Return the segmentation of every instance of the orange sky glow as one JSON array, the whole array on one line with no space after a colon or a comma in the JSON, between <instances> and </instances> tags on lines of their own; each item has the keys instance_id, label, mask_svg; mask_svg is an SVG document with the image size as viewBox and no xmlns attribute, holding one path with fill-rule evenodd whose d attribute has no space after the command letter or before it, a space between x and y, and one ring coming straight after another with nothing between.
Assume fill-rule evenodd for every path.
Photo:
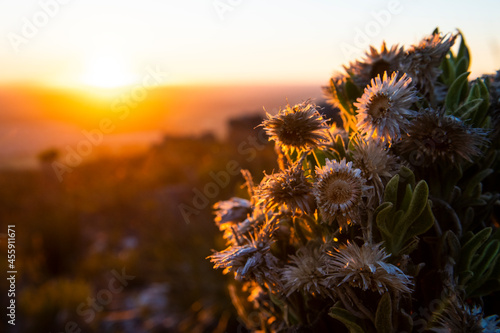
<instances>
[{"instance_id":1,"label":"orange sky glow","mask_svg":"<svg viewBox=\"0 0 500 333\"><path fill-rule=\"evenodd\" d=\"M14 154L30 154L49 147L65 145L83 139L83 132L98 128L102 119L112 119L113 129L107 136L110 142L127 133L151 138L166 133L185 135L211 131L221 134L227 118L247 112L277 111L286 101L299 102L308 98L321 99L321 88L333 73L342 70L342 65L361 57L371 44L377 47L385 40L389 46L396 43L407 45L417 42L437 26L444 32L455 32L458 27L464 34L472 54L472 78L500 68L500 23L495 16L500 10L500 2L486 1L428 1L413 2L402 0L349 2L318 0L307 2L296 0L239 0L131 1L32 0L0 4L0 96L0 158Z\"/></svg>"}]
</instances>

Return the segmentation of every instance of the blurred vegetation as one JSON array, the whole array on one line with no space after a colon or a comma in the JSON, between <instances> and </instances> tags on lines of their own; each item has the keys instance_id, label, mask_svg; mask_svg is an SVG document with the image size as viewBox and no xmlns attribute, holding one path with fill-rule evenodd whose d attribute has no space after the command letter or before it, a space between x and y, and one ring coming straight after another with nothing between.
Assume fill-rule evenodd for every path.
<instances>
[{"instance_id":1,"label":"blurred vegetation","mask_svg":"<svg viewBox=\"0 0 500 333\"><path fill-rule=\"evenodd\" d=\"M228 161L235 160L241 168L249 169L256 177L262 178L262 169L269 173L276 168L272 146L259 146L258 160L241 150L240 142L220 142L210 136L199 138L166 138L163 142L152 147L148 151L128 156L105 156L91 159L65 173L61 182L54 175L52 163L56 161L64 162L64 153L51 148L39 155L40 166L38 170L5 170L0 172L0 230L6 230L9 223L16 226L16 265L18 269L16 295L17 312L15 329L2 320L1 332L64 332L72 322L84 332L215 332L236 331L241 326L232 307L222 274L214 270L205 258L212 248L219 248L224 245L213 223L212 204L221 199L230 197L240 192L243 181L241 176L230 176L229 185L220 187L216 196L186 223L179 208L180 203L193 207L194 189L203 190L205 185L214 181L209 174L226 170ZM111 282L115 288L120 286L112 271L132 276L118 293L109 293ZM6 237L0 239L2 254L6 249ZM0 279L0 289L7 290L7 280ZM2 294L1 305L5 310L8 299ZM94 308L87 302L98 299Z\"/></svg>"}]
</instances>

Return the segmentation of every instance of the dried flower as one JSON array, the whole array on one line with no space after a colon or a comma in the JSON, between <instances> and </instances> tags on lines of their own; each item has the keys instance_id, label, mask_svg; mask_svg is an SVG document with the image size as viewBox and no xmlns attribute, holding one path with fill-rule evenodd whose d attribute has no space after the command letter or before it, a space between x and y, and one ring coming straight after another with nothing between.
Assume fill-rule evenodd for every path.
<instances>
[{"instance_id":1,"label":"dried flower","mask_svg":"<svg viewBox=\"0 0 500 333\"><path fill-rule=\"evenodd\" d=\"M454 43L457 35L448 35L442 36L439 34L433 34L421 40L419 44L411 47L407 52L402 63L403 65L403 71L409 75L414 80L414 84L426 95L434 91L434 83L441 73L440 64Z\"/></svg>"},{"instance_id":2,"label":"dried flower","mask_svg":"<svg viewBox=\"0 0 500 333\"><path fill-rule=\"evenodd\" d=\"M380 201L383 198L384 186L388 180L394 176L399 170L401 166L396 157L387 150L381 142L372 141L358 140L350 151L354 166L360 169L362 176L368 181L366 182L374 187L375 195Z\"/></svg>"},{"instance_id":3,"label":"dried flower","mask_svg":"<svg viewBox=\"0 0 500 333\"><path fill-rule=\"evenodd\" d=\"M321 168L316 167L316 173L318 178L313 191L319 208L324 219L331 223L336 218L341 228L345 227L351 222L355 222L359 217L359 210L362 203L362 199L369 187L365 185L365 180L361 175L361 170L352 168L352 162L346 163L344 158L340 163L336 161L331 161L327 159L325 166Z\"/></svg>"},{"instance_id":4,"label":"dried flower","mask_svg":"<svg viewBox=\"0 0 500 333\"><path fill-rule=\"evenodd\" d=\"M314 198L312 194L312 185L307 179L299 166L295 166L284 171L265 176L260 185L256 190L256 194L259 198L259 202L265 205L269 210L284 205L295 214L296 210L306 213L312 213L314 210Z\"/></svg>"},{"instance_id":5,"label":"dried flower","mask_svg":"<svg viewBox=\"0 0 500 333\"><path fill-rule=\"evenodd\" d=\"M302 291L314 295L318 294L324 296L329 295L333 292L328 288L326 278L326 263L329 258L326 249L327 245L323 244L319 246L310 243L308 246L300 248L295 255L290 256L290 264L284 267L282 273L284 284L284 290L287 294L287 297L296 291Z\"/></svg>"},{"instance_id":6,"label":"dried flower","mask_svg":"<svg viewBox=\"0 0 500 333\"><path fill-rule=\"evenodd\" d=\"M391 142L400 136L401 132L405 132L409 122L408 118L414 116L415 112L410 109L411 105L417 100L416 94L411 85L411 79L404 74L401 78L397 79L398 73L393 73L389 79L386 72L382 79L379 76L371 80L371 85L364 89L364 94L354 104L358 109L358 127L361 132L369 137L377 138L383 141Z\"/></svg>"},{"instance_id":7,"label":"dried flower","mask_svg":"<svg viewBox=\"0 0 500 333\"><path fill-rule=\"evenodd\" d=\"M390 255L386 254L384 248L379 244L371 245L366 243L361 247L354 243L348 243L345 247L330 253L332 258L329 263L331 283L340 286L347 283L351 286L365 290L370 290L382 294L390 289L391 290L404 293L410 293L412 284L408 276L403 273L399 268L392 264L385 262Z\"/></svg>"},{"instance_id":8,"label":"dried flower","mask_svg":"<svg viewBox=\"0 0 500 333\"><path fill-rule=\"evenodd\" d=\"M446 303L445 310L437 315L437 323L435 327L431 328L431 332L442 333L446 333L450 332L457 333L479 333L483 332L482 321L483 314L481 309L476 307L471 308L460 301L460 300L456 299Z\"/></svg>"},{"instance_id":9,"label":"dried flower","mask_svg":"<svg viewBox=\"0 0 500 333\"><path fill-rule=\"evenodd\" d=\"M444 111L428 110L423 110L419 114L408 128L408 135L394 147L399 154L406 155L409 162L415 165L421 165L425 166L438 161L447 164L453 164L462 160L472 161L472 158L481 154L481 147L487 143L486 134L482 129L472 128L456 117L444 115Z\"/></svg>"},{"instance_id":10,"label":"dried flower","mask_svg":"<svg viewBox=\"0 0 500 333\"><path fill-rule=\"evenodd\" d=\"M215 222L222 232L224 230L228 227L228 224L232 224L239 223L245 220L252 211L251 202L245 199L234 197L229 200L225 201L219 201L213 206L216 211L215 214Z\"/></svg>"},{"instance_id":11,"label":"dried flower","mask_svg":"<svg viewBox=\"0 0 500 333\"><path fill-rule=\"evenodd\" d=\"M387 47L385 42L383 42L380 52L372 46L370 46L370 52L366 52L365 57L362 61L358 61L351 63L349 67L344 67L347 73L351 75L357 85L363 88L368 85L373 78L384 75L385 72L390 73L396 72L400 70L400 62L403 55L403 47L399 47L398 45L393 45L389 50Z\"/></svg>"},{"instance_id":12,"label":"dried flower","mask_svg":"<svg viewBox=\"0 0 500 333\"><path fill-rule=\"evenodd\" d=\"M275 229L275 224L271 221L266 224L263 228L255 231L253 235L240 237L245 239L245 244L241 245L233 245L222 251L216 252L212 255L208 257L214 264L214 269L225 268L224 273L233 272L236 280L254 280L260 283L266 283L271 287L280 287L280 281L279 277L273 268L278 265L278 259L269 252L273 241L271 236Z\"/></svg>"},{"instance_id":13,"label":"dried flower","mask_svg":"<svg viewBox=\"0 0 500 333\"><path fill-rule=\"evenodd\" d=\"M293 106L287 105L284 110L280 110L278 114L274 116L267 114L268 119L264 120L262 124L268 136L283 148L284 151L302 150L316 147L323 141L328 139L328 126L324 118L320 114L314 104L307 101Z\"/></svg>"}]
</instances>

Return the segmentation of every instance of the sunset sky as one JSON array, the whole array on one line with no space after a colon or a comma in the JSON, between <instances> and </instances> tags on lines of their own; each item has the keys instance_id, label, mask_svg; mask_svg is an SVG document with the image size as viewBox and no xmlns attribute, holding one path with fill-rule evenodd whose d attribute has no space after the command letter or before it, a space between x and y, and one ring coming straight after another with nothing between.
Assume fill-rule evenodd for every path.
<instances>
[{"instance_id":1,"label":"sunset sky","mask_svg":"<svg viewBox=\"0 0 500 333\"><path fill-rule=\"evenodd\" d=\"M282 84L324 84L331 73L363 53L370 43L377 46L385 39L390 45L397 42L408 45L417 41L438 26L445 33L459 28L465 34L473 55L472 70L474 76L500 68L500 40L499 1L417 1L395 0L382 1L286 0L142 0L63 0L15 1L11 0L0 3L0 74L0 82L30 82L67 87L91 86L110 87L139 83L147 73L147 68L156 68L169 73L164 85L261 83Z\"/></svg>"},{"instance_id":2,"label":"sunset sky","mask_svg":"<svg viewBox=\"0 0 500 333\"><path fill-rule=\"evenodd\" d=\"M113 128L96 150L118 142L142 142L147 145L165 135L197 135L209 131L223 137L228 118L264 111L274 113L287 102L297 103L309 98L317 101L322 98L321 86L326 85L332 73L342 70L342 65L361 57L371 44L379 48L384 39L389 45L397 43L409 46L432 32L437 25L442 32L455 32L458 27L464 34L472 53L471 78L500 69L500 1L430 1L386 0L382 1L296 0L22 0L0 1L0 141L0 167L18 160L36 162L35 156L42 150L55 147L64 151L87 139L84 133L99 128L101 119L112 119Z\"/></svg>"}]
</instances>

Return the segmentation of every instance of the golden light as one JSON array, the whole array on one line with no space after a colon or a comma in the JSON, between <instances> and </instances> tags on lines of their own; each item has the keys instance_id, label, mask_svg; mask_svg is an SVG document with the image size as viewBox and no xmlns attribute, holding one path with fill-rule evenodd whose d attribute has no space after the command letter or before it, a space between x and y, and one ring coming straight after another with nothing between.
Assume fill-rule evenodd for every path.
<instances>
[{"instance_id":1,"label":"golden light","mask_svg":"<svg viewBox=\"0 0 500 333\"><path fill-rule=\"evenodd\" d=\"M87 60L82 78L82 82L83 84L99 88L117 88L133 84L135 81L135 77L130 69L130 65L121 57L119 55L108 53L98 54Z\"/></svg>"}]
</instances>

